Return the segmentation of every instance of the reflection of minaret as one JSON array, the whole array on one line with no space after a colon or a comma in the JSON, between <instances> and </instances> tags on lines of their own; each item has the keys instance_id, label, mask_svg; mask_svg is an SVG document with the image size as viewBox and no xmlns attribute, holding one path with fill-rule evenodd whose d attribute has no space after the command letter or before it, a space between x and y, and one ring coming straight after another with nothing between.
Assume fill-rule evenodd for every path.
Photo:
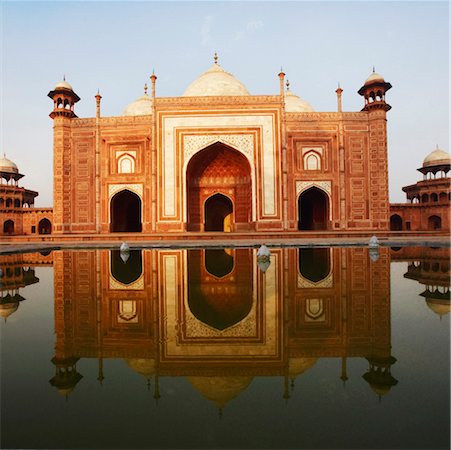
<instances>
[{"instance_id":1,"label":"reflection of minaret","mask_svg":"<svg viewBox=\"0 0 451 450\"><path fill-rule=\"evenodd\" d=\"M19 289L39 282L39 280L35 275L34 268L30 267L25 268L22 255L10 255L2 258L2 263L0 267L0 317L3 317L6 323L8 317L18 309L19 303L26 299L19 294Z\"/></svg>"},{"instance_id":2,"label":"reflection of minaret","mask_svg":"<svg viewBox=\"0 0 451 450\"><path fill-rule=\"evenodd\" d=\"M76 385L81 379L82 375L78 373L76 369L76 364L79 358L68 357L70 358L61 358L55 357L51 359L56 368L55 376L49 381L51 385L57 388L59 393L67 398L71 394L74 389Z\"/></svg>"},{"instance_id":3,"label":"reflection of minaret","mask_svg":"<svg viewBox=\"0 0 451 450\"><path fill-rule=\"evenodd\" d=\"M369 370L362 376L370 385L374 392L378 395L380 399L390 391L391 387L396 385L398 382L391 374L391 367L397 360L392 356L389 355L385 356L372 356L367 359L369 363Z\"/></svg>"}]
</instances>

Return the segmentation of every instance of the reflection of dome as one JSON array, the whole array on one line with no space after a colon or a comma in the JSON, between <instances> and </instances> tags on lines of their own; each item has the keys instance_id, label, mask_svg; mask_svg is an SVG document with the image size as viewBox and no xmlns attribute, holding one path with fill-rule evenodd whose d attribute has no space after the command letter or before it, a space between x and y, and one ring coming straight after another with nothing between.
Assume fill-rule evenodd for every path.
<instances>
[{"instance_id":1,"label":"reflection of dome","mask_svg":"<svg viewBox=\"0 0 451 450\"><path fill-rule=\"evenodd\" d=\"M212 67L202 74L188 86L183 95L184 96L246 96L250 95L245 86L231 74L225 71L216 61Z\"/></svg>"},{"instance_id":2,"label":"reflection of dome","mask_svg":"<svg viewBox=\"0 0 451 450\"><path fill-rule=\"evenodd\" d=\"M435 313L439 315L439 316L443 316L450 313L451 309L451 304L449 300L444 300L442 301L434 299L427 298L426 301L427 306Z\"/></svg>"},{"instance_id":3,"label":"reflection of dome","mask_svg":"<svg viewBox=\"0 0 451 450\"><path fill-rule=\"evenodd\" d=\"M288 89L285 94L285 108L286 112L314 112L313 108L310 104L293 93Z\"/></svg>"},{"instance_id":4,"label":"reflection of dome","mask_svg":"<svg viewBox=\"0 0 451 450\"><path fill-rule=\"evenodd\" d=\"M289 363L289 375L292 379L293 378L303 373L307 370L311 368L316 362L318 358L314 358L310 357L311 358L290 358Z\"/></svg>"},{"instance_id":5,"label":"reflection of dome","mask_svg":"<svg viewBox=\"0 0 451 450\"><path fill-rule=\"evenodd\" d=\"M364 85L366 85L375 82L385 82L384 78L373 70L373 71L370 76L366 79Z\"/></svg>"},{"instance_id":6,"label":"reflection of dome","mask_svg":"<svg viewBox=\"0 0 451 450\"><path fill-rule=\"evenodd\" d=\"M437 148L428 155L426 157L423 162L423 167L425 167L446 164L451 164L451 158L449 154L445 151L441 149Z\"/></svg>"},{"instance_id":7,"label":"reflection of dome","mask_svg":"<svg viewBox=\"0 0 451 450\"><path fill-rule=\"evenodd\" d=\"M188 377L188 380L196 390L200 392L207 399L216 403L216 405L220 408L224 407L228 402L238 396L241 392L245 390L254 378L246 376L237 376L221 377L217 376L207 377L197 376L199 377Z\"/></svg>"},{"instance_id":8,"label":"reflection of dome","mask_svg":"<svg viewBox=\"0 0 451 450\"><path fill-rule=\"evenodd\" d=\"M147 379L151 378L155 373L155 360L148 358L135 358L131 359L127 359L125 360L129 367L133 370Z\"/></svg>"},{"instance_id":9,"label":"reflection of dome","mask_svg":"<svg viewBox=\"0 0 451 450\"><path fill-rule=\"evenodd\" d=\"M4 172L18 174L18 168L16 164L10 160L6 158L5 154L3 157L0 157L0 172Z\"/></svg>"},{"instance_id":10,"label":"reflection of dome","mask_svg":"<svg viewBox=\"0 0 451 450\"><path fill-rule=\"evenodd\" d=\"M121 115L128 116L133 116L152 115L152 98L146 93L137 99L126 107Z\"/></svg>"},{"instance_id":11,"label":"reflection of dome","mask_svg":"<svg viewBox=\"0 0 451 450\"><path fill-rule=\"evenodd\" d=\"M5 320L18 309L20 303L16 302L12 303L0 304L0 317L4 318Z\"/></svg>"}]
</instances>

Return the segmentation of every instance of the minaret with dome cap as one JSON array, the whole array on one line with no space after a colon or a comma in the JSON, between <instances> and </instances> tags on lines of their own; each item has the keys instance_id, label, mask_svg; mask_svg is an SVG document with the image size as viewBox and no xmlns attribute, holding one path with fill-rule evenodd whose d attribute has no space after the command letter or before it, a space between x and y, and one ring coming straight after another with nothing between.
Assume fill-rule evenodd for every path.
<instances>
[{"instance_id":1,"label":"minaret with dome cap","mask_svg":"<svg viewBox=\"0 0 451 450\"><path fill-rule=\"evenodd\" d=\"M75 118L77 117L74 111L74 106L80 99L76 93L74 92L72 87L66 80L65 75L62 81L58 82L55 86L53 90L48 93L48 97L52 99L54 103L54 108L50 115L52 119L58 116L61 116L69 118Z\"/></svg>"},{"instance_id":2,"label":"minaret with dome cap","mask_svg":"<svg viewBox=\"0 0 451 450\"><path fill-rule=\"evenodd\" d=\"M365 102L364 107L361 111L370 111L376 109L380 109L387 111L391 109L390 105L386 103L385 98L385 94L390 88L391 90L392 85L384 80L383 76L376 72L373 66L373 71L370 75L365 81L363 86L359 89L358 93L363 96Z\"/></svg>"}]
</instances>

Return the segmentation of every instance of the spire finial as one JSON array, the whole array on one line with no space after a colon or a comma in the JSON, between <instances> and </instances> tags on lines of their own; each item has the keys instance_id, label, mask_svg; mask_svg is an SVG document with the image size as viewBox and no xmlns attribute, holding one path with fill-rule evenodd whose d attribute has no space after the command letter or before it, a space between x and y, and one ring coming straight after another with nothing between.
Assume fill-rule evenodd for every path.
<instances>
[{"instance_id":1,"label":"spire finial","mask_svg":"<svg viewBox=\"0 0 451 450\"><path fill-rule=\"evenodd\" d=\"M153 67L152 71L152 75L155 75L155 71Z\"/></svg>"},{"instance_id":2,"label":"spire finial","mask_svg":"<svg viewBox=\"0 0 451 450\"><path fill-rule=\"evenodd\" d=\"M373 73L375 73L375 66L373 64Z\"/></svg>"},{"instance_id":3,"label":"spire finial","mask_svg":"<svg viewBox=\"0 0 451 450\"><path fill-rule=\"evenodd\" d=\"M66 78L64 73L63 77L63 81L66 81Z\"/></svg>"},{"instance_id":4,"label":"spire finial","mask_svg":"<svg viewBox=\"0 0 451 450\"><path fill-rule=\"evenodd\" d=\"M218 64L218 55L216 51L214 54L214 64Z\"/></svg>"},{"instance_id":5,"label":"spire finial","mask_svg":"<svg viewBox=\"0 0 451 450\"><path fill-rule=\"evenodd\" d=\"M440 149L439 148L438 144L436 144L436 150Z\"/></svg>"},{"instance_id":6,"label":"spire finial","mask_svg":"<svg viewBox=\"0 0 451 450\"><path fill-rule=\"evenodd\" d=\"M100 90L98 87L97 94L100 95Z\"/></svg>"},{"instance_id":7,"label":"spire finial","mask_svg":"<svg viewBox=\"0 0 451 450\"><path fill-rule=\"evenodd\" d=\"M340 83L338 80L338 89L341 89Z\"/></svg>"},{"instance_id":8,"label":"spire finial","mask_svg":"<svg viewBox=\"0 0 451 450\"><path fill-rule=\"evenodd\" d=\"M286 81L286 88L288 92L290 89L290 83L288 79Z\"/></svg>"},{"instance_id":9,"label":"spire finial","mask_svg":"<svg viewBox=\"0 0 451 450\"><path fill-rule=\"evenodd\" d=\"M147 95L147 93L148 87L146 82L144 85L144 94Z\"/></svg>"}]
</instances>

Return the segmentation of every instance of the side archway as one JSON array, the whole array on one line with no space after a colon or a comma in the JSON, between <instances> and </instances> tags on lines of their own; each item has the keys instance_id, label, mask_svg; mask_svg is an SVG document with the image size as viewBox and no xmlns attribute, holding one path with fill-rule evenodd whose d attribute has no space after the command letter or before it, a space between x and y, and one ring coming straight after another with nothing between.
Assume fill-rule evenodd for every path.
<instances>
[{"instance_id":1,"label":"side archway","mask_svg":"<svg viewBox=\"0 0 451 450\"><path fill-rule=\"evenodd\" d=\"M428 230L440 230L441 228L441 217L437 216L438 215L433 215L428 218Z\"/></svg>"},{"instance_id":2,"label":"side archway","mask_svg":"<svg viewBox=\"0 0 451 450\"><path fill-rule=\"evenodd\" d=\"M14 229L15 229L13 220L8 220L4 222L3 227L3 233L6 234L14 234Z\"/></svg>"},{"instance_id":3,"label":"side archway","mask_svg":"<svg viewBox=\"0 0 451 450\"><path fill-rule=\"evenodd\" d=\"M51 234L52 230L52 226L50 220L49 220L46 218L42 219L41 219L38 224L38 233L41 234Z\"/></svg>"},{"instance_id":4,"label":"side archway","mask_svg":"<svg viewBox=\"0 0 451 450\"><path fill-rule=\"evenodd\" d=\"M204 215L205 219L204 226L204 231L232 231L233 215L233 203L228 197L218 193L210 197L205 201L204 208Z\"/></svg>"},{"instance_id":5,"label":"side archway","mask_svg":"<svg viewBox=\"0 0 451 450\"><path fill-rule=\"evenodd\" d=\"M135 193L126 189L117 193L111 198L110 205L110 232L142 232L142 218L141 220L142 203L140 197Z\"/></svg>"},{"instance_id":6,"label":"side archway","mask_svg":"<svg viewBox=\"0 0 451 450\"><path fill-rule=\"evenodd\" d=\"M395 214L390 217L390 230L395 231L400 231L403 229L403 225L401 216L397 214Z\"/></svg>"},{"instance_id":7,"label":"side archway","mask_svg":"<svg viewBox=\"0 0 451 450\"><path fill-rule=\"evenodd\" d=\"M300 194L298 198L298 230L327 230L329 227L329 208L330 208L328 195L322 190L314 186L307 189Z\"/></svg>"}]
</instances>

